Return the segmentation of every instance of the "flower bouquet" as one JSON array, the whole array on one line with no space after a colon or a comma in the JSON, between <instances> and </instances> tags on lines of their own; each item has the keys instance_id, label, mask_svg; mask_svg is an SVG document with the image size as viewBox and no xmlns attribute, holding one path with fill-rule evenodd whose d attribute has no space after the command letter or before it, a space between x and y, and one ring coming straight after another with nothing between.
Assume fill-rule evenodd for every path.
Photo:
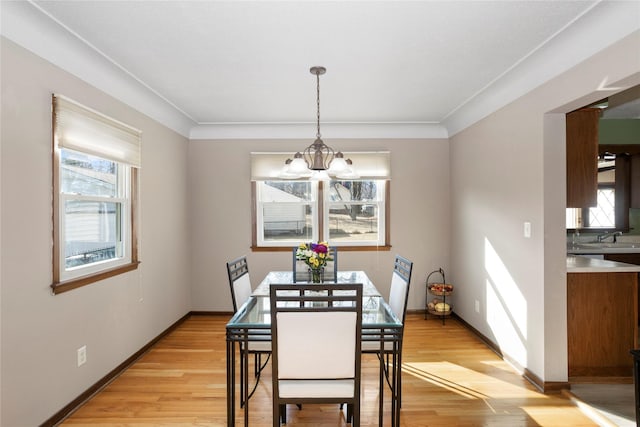
<instances>
[{"instance_id":1,"label":"flower bouquet","mask_svg":"<svg viewBox=\"0 0 640 427\"><path fill-rule=\"evenodd\" d=\"M330 255L329 250L329 246L327 242L320 242L318 243L304 243L300 244L296 252L296 259L299 260L304 261L311 271L312 283L319 283L322 271L328 261L333 261L333 259Z\"/></svg>"}]
</instances>

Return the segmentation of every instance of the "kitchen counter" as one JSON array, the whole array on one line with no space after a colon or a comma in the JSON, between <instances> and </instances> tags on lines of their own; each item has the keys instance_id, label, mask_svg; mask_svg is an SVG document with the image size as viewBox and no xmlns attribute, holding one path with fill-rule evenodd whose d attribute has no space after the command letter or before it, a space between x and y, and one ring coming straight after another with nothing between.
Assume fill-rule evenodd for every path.
<instances>
[{"instance_id":1,"label":"kitchen counter","mask_svg":"<svg viewBox=\"0 0 640 427\"><path fill-rule=\"evenodd\" d=\"M640 272L640 265L629 264L625 263L600 259L589 258L584 256L576 256L568 255L566 263L567 267L567 273L594 273L601 272L605 273L626 272Z\"/></svg>"},{"instance_id":2,"label":"kitchen counter","mask_svg":"<svg viewBox=\"0 0 640 427\"><path fill-rule=\"evenodd\" d=\"M638 348L638 275L640 265L583 256L567 256L567 323L568 373L570 382L596 378L633 378L633 362L628 350Z\"/></svg>"}]
</instances>

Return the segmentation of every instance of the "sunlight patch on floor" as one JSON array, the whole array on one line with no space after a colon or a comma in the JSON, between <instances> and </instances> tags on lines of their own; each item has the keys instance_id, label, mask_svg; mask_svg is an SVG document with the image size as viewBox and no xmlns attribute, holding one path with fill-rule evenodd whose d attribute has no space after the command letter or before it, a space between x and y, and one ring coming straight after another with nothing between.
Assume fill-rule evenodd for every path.
<instances>
[{"instance_id":1,"label":"sunlight patch on floor","mask_svg":"<svg viewBox=\"0 0 640 427\"><path fill-rule=\"evenodd\" d=\"M531 419L535 421L536 425L545 426L566 426L570 425L575 427L582 426L593 426L596 424L577 407L565 404L563 405L527 406L522 406L521 408ZM583 418L584 422L576 425L576 418Z\"/></svg>"},{"instance_id":2,"label":"sunlight patch on floor","mask_svg":"<svg viewBox=\"0 0 640 427\"><path fill-rule=\"evenodd\" d=\"M484 360L479 362L484 365L489 366L493 369L497 369L507 373L511 374L515 372L519 372L519 375L523 374L515 368L506 360Z\"/></svg>"},{"instance_id":3,"label":"sunlight patch on floor","mask_svg":"<svg viewBox=\"0 0 640 427\"><path fill-rule=\"evenodd\" d=\"M530 390L523 386L498 379L493 376L480 373L450 362L414 362L403 364L403 371L414 376L472 399L503 398L536 398L547 399L545 395L534 390Z\"/></svg>"}]
</instances>

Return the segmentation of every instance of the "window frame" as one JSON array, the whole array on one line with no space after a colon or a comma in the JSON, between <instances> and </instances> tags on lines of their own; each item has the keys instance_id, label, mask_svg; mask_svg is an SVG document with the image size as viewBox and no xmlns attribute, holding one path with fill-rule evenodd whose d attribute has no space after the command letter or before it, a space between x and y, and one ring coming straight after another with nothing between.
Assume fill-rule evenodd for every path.
<instances>
[{"instance_id":1,"label":"window frame","mask_svg":"<svg viewBox=\"0 0 640 427\"><path fill-rule=\"evenodd\" d=\"M280 247L285 246L289 248L300 243L300 239L296 239L277 241L264 241L264 228L263 207L272 203L262 201L258 183L271 182L268 180L255 182L255 201L253 205L254 214L257 220L253 222L256 225L253 227L255 239L255 246L262 247ZM314 186L312 182L301 180L293 180L293 182L306 182L310 184L311 199L309 201L297 202L298 203L288 202L293 205L306 206L310 206L311 212L311 219L312 223L317 224L320 216L318 209L318 201L321 196L318 187ZM317 241L320 232L316 225L313 229L311 240ZM258 225L262 224L262 232L258 234Z\"/></svg>"},{"instance_id":2,"label":"window frame","mask_svg":"<svg viewBox=\"0 0 640 427\"><path fill-rule=\"evenodd\" d=\"M386 189L389 184L388 180L378 179L356 179L352 180L342 179L335 180L344 182L369 181L375 181L382 191L377 194L377 200L373 201L353 201L343 202L329 201L329 191L324 191L323 203L322 209L323 214L322 218L327 220L323 222L322 235L324 236L323 241L331 241L334 246L342 248L343 246L354 247L377 247L386 245L388 241L388 236L385 231L388 225L386 221L387 213L387 193ZM339 204L356 205L375 205L379 216L378 223L378 241L373 244L369 241L359 241L346 244L330 240L330 222L329 222L331 206ZM325 186L323 181L322 185L323 191Z\"/></svg>"},{"instance_id":3,"label":"window frame","mask_svg":"<svg viewBox=\"0 0 640 427\"><path fill-rule=\"evenodd\" d=\"M334 243L330 242L332 246L339 247L341 251L389 251L392 247L390 243L390 179L371 178L363 180L380 181L384 183L384 190L383 188L384 199L375 203L383 204L383 209L380 209L380 214L384 225L382 233L384 242L381 244L370 244L367 242L361 242L346 244L339 242ZM276 242L266 245L260 243L258 239L260 222L258 211L259 207L258 182L263 181L270 181L266 179L264 180L251 180L251 187L252 223L252 251L290 251L293 242L289 241L281 242ZM327 203L327 183L320 181L311 181L317 184L317 189L316 206L317 220L314 216L314 221L318 220L314 225L313 241L325 241L328 235L328 221L325 220L328 216L329 203ZM363 179L353 180L356 181Z\"/></svg>"},{"instance_id":4,"label":"window frame","mask_svg":"<svg viewBox=\"0 0 640 427\"><path fill-rule=\"evenodd\" d=\"M57 138L56 97L67 103L76 103L63 97L53 94L52 114L53 120L52 145L52 188L53 192L52 203L52 282L50 286L54 295L65 292L137 269L140 262L138 256L138 227L139 171L137 167L75 148L69 150L102 158L116 163L118 170L118 181L125 180L116 184L122 186L119 190L119 197L90 196L62 193L62 183L61 150L66 148L60 146ZM71 273L65 272L65 239L64 235L65 205L66 200L96 200L102 202L110 202L123 203L123 208L120 214L123 256L116 259L97 262L78 269Z\"/></svg>"}]
</instances>

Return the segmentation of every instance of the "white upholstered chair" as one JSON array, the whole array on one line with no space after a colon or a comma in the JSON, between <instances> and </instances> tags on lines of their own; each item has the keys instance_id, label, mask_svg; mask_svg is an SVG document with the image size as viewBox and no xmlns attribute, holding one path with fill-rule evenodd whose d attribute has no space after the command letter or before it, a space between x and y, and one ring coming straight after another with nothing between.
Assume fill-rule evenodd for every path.
<instances>
[{"instance_id":1,"label":"white upholstered chair","mask_svg":"<svg viewBox=\"0 0 640 427\"><path fill-rule=\"evenodd\" d=\"M234 312L235 314L249 298L252 293L252 288L246 256L243 256L226 263ZM252 391L247 398L250 398L253 394L259 381L261 372L268 362L271 352L271 343L267 341L250 341L247 343L248 353L254 355L254 374L256 381ZM240 368L241 382L241 396L244 396L243 390L244 385L245 365L244 360L241 358ZM266 355L266 360L262 362L262 355ZM243 400L240 405L244 405Z\"/></svg>"},{"instance_id":2,"label":"white upholstered chair","mask_svg":"<svg viewBox=\"0 0 640 427\"><path fill-rule=\"evenodd\" d=\"M359 427L360 418L361 348L362 306L362 284L333 284L293 284L271 285L270 290L272 347L273 426L280 426L280 422L286 423L286 403L347 403L347 421Z\"/></svg>"},{"instance_id":3,"label":"white upholstered chair","mask_svg":"<svg viewBox=\"0 0 640 427\"><path fill-rule=\"evenodd\" d=\"M227 269L232 298L233 308L234 314L246 302L251 295L252 291L252 287L250 277L247 260L245 256L243 256L227 263Z\"/></svg>"}]
</instances>

